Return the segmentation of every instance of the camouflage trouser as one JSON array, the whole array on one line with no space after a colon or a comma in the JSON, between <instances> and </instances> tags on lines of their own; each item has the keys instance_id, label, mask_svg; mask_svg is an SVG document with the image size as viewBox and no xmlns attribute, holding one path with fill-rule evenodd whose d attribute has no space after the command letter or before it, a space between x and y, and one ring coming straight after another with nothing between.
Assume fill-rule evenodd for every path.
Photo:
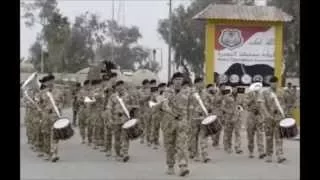
<instances>
[{"instance_id":1,"label":"camouflage trouser","mask_svg":"<svg viewBox=\"0 0 320 180\"><path fill-rule=\"evenodd\" d=\"M104 143L106 151L111 151L112 149L112 126L109 124L105 123L104 130Z\"/></svg>"},{"instance_id":2,"label":"camouflage trouser","mask_svg":"<svg viewBox=\"0 0 320 180\"><path fill-rule=\"evenodd\" d=\"M273 154L273 141L275 138L275 142L276 156L280 156L283 155L283 141L280 137L279 122L278 122L273 119L266 119L265 129L266 137L266 154L270 156Z\"/></svg>"},{"instance_id":3,"label":"camouflage trouser","mask_svg":"<svg viewBox=\"0 0 320 180\"><path fill-rule=\"evenodd\" d=\"M32 128L32 133L31 135L32 143L36 148L37 151L40 151L40 136L39 138L40 134L40 123L38 119L37 118L38 122L33 122L32 125L33 123Z\"/></svg>"},{"instance_id":4,"label":"camouflage trouser","mask_svg":"<svg viewBox=\"0 0 320 180\"><path fill-rule=\"evenodd\" d=\"M262 121L261 117L262 118L264 117L260 116L256 116L252 113L249 113L247 123L247 132L248 144L248 148L249 152L253 153L254 149L254 138L256 133L256 141L258 149L258 153L261 155L262 154L264 154L264 129Z\"/></svg>"},{"instance_id":5,"label":"camouflage trouser","mask_svg":"<svg viewBox=\"0 0 320 180\"><path fill-rule=\"evenodd\" d=\"M84 140L86 139L86 132L87 122L87 118L86 111L84 110L80 110L79 113L79 117L78 115L79 121L79 125L80 135L83 141Z\"/></svg>"},{"instance_id":6,"label":"camouflage trouser","mask_svg":"<svg viewBox=\"0 0 320 180\"><path fill-rule=\"evenodd\" d=\"M126 133L122 128L122 124L114 124L113 127L114 145L114 149L117 156L126 156L128 155L129 145L129 139Z\"/></svg>"},{"instance_id":7,"label":"camouflage trouser","mask_svg":"<svg viewBox=\"0 0 320 180\"><path fill-rule=\"evenodd\" d=\"M214 146L218 146L220 142L221 131L222 133L223 131L223 129L210 137L212 137L212 143L213 141L212 145ZM220 119L222 124L224 125L224 121L223 116L218 116L218 119Z\"/></svg>"},{"instance_id":8,"label":"camouflage trouser","mask_svg":"<svg viewBox=\"0 0 320 180\"><path fill-rule=\"evenodd\" d=\"M188 134L189 130L189 125L186 121L186 119L179 121L178 122L174 120L169 121L168 124L167 128L164 133L165 133L165 137L164 139L166 146L166 162L168 166L169 167L173 167L175 163L175 155L176 155L179 167L187 167L188 165L188 142L189 138Z\"/></svg>"},{"instance_id":9,"label":"camouflage trouser","mask_svg":"<svg viewBox=\"0 0 320 180\"><path fill-rule=\"evenodd\" d=\"M167 150L167 146L166 148L167 145L165 140L166 136L166 133L165 133L168 128L168 124L172 117L168 117L170 116L167 114L163 114L163 115L160 126L161 126L161 127L163 138L164 149Z\"/></svg>"},{"instance_id":10,"label":"camouflage trouser","mask_svg":"<svg viewBox=\"0 0 320 180\"><path fill-rule=\"evenodd\" d=\"M73 109L73 124L76 125L77 124L78 114L78 110L77 109Z\"/></svg>"},{"instance_id":11,"label":"camouflage trouser","mask_svg":"<svg viewBox=\"0 0 320 180\"><path fill-rule=\"evenodd\" d=\"M92 123L88 123L87 126L87 136L88 142L90 145L93 141L91 140L93 140L94 126Z\"/></svg>"},{"instance_id":12,"label":"camouflage trouser","mask_svg":"<svg viewBox=\"0 0 320 180\"><path fill-rule=\"evenodd\" d=\"M224 136L223 138L224 142L224 149L227 150L231 149L232 147L232 137L234 131L235 133L235 151L240 150L241 142L240 129L241 131L241 121L237 120L238 121L229 120L228 122L228 119L225 123Z\"/></svg>"},{"instance_id":13,"label":"camouflage trouser","mask_svg":"<svg viewBox=\"0 0 320 180\"><path fill-rule=\"evenodd\" d=\"M199 138L200 144L200 153L202 160L205 160L208 156L208 137L206 137L206 128L204 126L200 126Z\"/></svg>"},{"instance_id":14,"label":"camouflage trouser","mask_svg":"<svg viewBox=\"0 0 320 180\"><path fill-rule=\"evenodd\" d=\"M199 150L198 152L199 145L198 147L199 143L199 136L201 121L197 119L196 120L192 120L191 123L191 132L189 137L190 137L189 143L189 147L190 155L191 156L195 157L199 155Z\"/></svg>"},{"instance_id":15,"label":"camouflage trouser","mask_svg":"<svg viewBox=\"0 0 320 180\"><path fill-rule=\"evenodd\" d=\"M104 129L103 120L101 116L97 116L96 118L97 118L94 125L94 135L93 133L94 139L94 144L97 146L101 146L103 145L104 133Z\"/></svg>"},{"instance_id":16,"label":"camouflage trouser","mask_svg":"<svg viewBox=\"0 0 320 180\"><path fill-rule=\"evenodd\" d=\"M159 141L160 127L160 123L161 117L157 114L153 115L152 114L151 123L151 143L157 145L159 145Z\"/></svg>"},{"instance_id":17,"label":"camouflage trouser","mask_svg":"<svg viewBox=\"0 0 320 180\"><path fill-rule=\"evenodd\" d=\"M146 139L147 142L150 143L151 143L152 139L151 126L152 128L151 123L152 117L150 111L149 111L145 113L143 118L144 122L144 135Z\"/></svg>"}]
</instances>

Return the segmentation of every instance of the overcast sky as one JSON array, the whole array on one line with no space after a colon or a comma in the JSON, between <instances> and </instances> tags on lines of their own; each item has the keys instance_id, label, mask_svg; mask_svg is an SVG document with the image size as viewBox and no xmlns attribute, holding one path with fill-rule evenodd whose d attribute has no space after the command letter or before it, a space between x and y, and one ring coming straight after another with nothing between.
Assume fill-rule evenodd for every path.
<instances>
[{"instance_id":1,"label":"overcast sky","mask_svg":"<svg viewBox=\"0 0 320 180\"><path fill-rule=\"evenodd\" d=\"M169 9L169 0L115 0L115 19L119 21L119 23L127 26L131 26L133 25L138 26L143 37L139 42L142 45L149 48L158 48L162 49L163 57L163 70L159 74L161 80L166 81L167 77L167 71L168 47L157 32L158 20L168 17ZM103 19L111 19L112 15L112 0L58 0L58 7L63 15L67 16L71 22L74 22L75 16L79 15L87 11L98 14ZM29 48L36 38L36 34L40 31L41 28L37 26L32 28L27 28L24 24L23 20L20 21L21 28L20 33L21 37L20 50L21 57L29 57ZM172 7L175 8L182 4L186 6L189 5L191 0L173 0ZM160 49L157 55L157 59L160 63L161 56Z\"/></svg>"}]
</instances>

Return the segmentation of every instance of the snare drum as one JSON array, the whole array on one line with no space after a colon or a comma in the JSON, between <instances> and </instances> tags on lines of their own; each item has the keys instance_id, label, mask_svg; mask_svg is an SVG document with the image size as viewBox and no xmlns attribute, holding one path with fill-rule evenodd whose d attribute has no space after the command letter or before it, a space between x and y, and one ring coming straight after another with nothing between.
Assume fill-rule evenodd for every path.
<instances>
[{"instance_id":1,"label":"snare drum","mask_svg":"<svg viewBox=\"0 0 320 180\"><path fill-rule=\"evenodd\" d=\"M66 140L70 138L74 135L74 132L71 126L70 120L66 118L61 118L56 121L53 126L53 138L56 140Z\"/></svg>"},{"instance_id":2,"label":"snare drum","mask_svg":"<svg viewBox=\"0 0 320 180\"><path fill-rule=\"evenodd\" d=\"M131 140L137 139L139 137L143 134L143 130L142 129L138 124L138 120L136 119L132 119L123 124L122 128L126 131L129 138Z\"/></svg>"},{"instance_id":3,"label":"snare drum","mask_svg":"<svg viewBox=\"0 0 320 180\"><path fill-rule=\"evenodd\" d=\"M280 132L280 137L283 138L293 138L297 136L298 134L298 129L296 123L296 121L292 118L286 118L282 120L281 119L279 128Z\"/></svg>"},{"instance_id":4,"label":"snare drum","mask_svg":"<svg viewBox=\"0 0 320 180\"><path fill-rule=\"evenodd\" d=\"M220 130L221 132L222 127L221 123L217 120L217 116L215 115L211 115L204 119L201 123L201 125L205 127L206 132L206 136L213 135L219 132Z\"/></svg>"}]
</instances>

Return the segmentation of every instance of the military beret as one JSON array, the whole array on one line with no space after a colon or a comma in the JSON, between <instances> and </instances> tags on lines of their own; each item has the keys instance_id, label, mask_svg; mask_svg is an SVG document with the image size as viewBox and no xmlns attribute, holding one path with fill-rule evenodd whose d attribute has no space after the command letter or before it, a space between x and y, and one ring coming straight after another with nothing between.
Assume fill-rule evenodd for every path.
<instances>
[{"instance_id":1,"label":"military beret","mask_svg":"<svg viewBox=\"0 0 320 180\"><path fill-rule=\"evenodd\" d=\"M185 78L184 80L183 78L182 86L187 85L191 85L191 81Z\"/></svg>"},{"instance_id":2,"label":"military beret","mask_svg":"<svg viewBox=\"0 0 320 180\"><path fill-rule=\"evenodd\" d=\"M214 85L213 84L209 84L205 87L207 88L214 87Z\"/></svg>"},{"instance_id":3,"label":"military beret","mask_svg":"<svg viewBox=\"0 0 320 180\"><path fill-rule=\"evenodd\" d=\"M145 79L142 81L142 85L145 85L149 83L149 80L147 79Z\"/></svg>"},{"instance_id":4,"label":"military beret","mask_svg":"<svg viewBox=\"0 0 320 180\"><path fill-rule=\"evenodd\" d=\"M158 88L165 87L166 87L166 83L160 83L158 86Z\"/></svg>"},{"instance_id":5,"label":"military beret","mask_svg":"<svg viewBox=\"0 0 320 180\"><path fill-rule=\"evenodd\" d=\"M154 80L153 78L150 82L150 84L155 84L156 82L155 78Z\"/></svg>"},{"instance_id":6,"label":"military beret","mask_svg":"<svg viewBox=\"0 0 320 180\"><path fill-rule=\"evenodd\" d=\"M55 76L51 74L48 75L44 77L40 80L38 80L42 83L44 83L55 79Z\"/></svg>"},{"instance_id":7,"label":"military beret","mask_svg":"<svg viewBox=\"0 0 320 180\"><path fill-rule=\"evenodd\" d=\"M117 73L113 72L112 72L110 76L110 78L117 77L119 75Z\"/></svg>"},{"instance_id":8,"label":"military beret","mask_svg":"<svg viewBox=\"0 0 320 180\"><path fill-rule=\"evenodd\" d=\"M274 83L278 82L278 78L275 76L274 76L270 79L270 83Z\"/></svg>"},{"instance_id":9,"label":"military beret","mask_svg":"<svg viewBox=\"0 0 320 180\"><path fill-rule=\"evenodd\" d=\"M124 81L122 80L118 80L115 85L116 88L118 86L124 84Z\"/></svg>"},{"instance_id":10,"label":"military beret","mask_svg":"<svg viewBox=\"0 0 320 180\"><path fill-rule=\"evenodd\" d=\"M172 80L176 78L183 78L184 77L182 73L181 72L177 72L173 74L172 79Z\"/></svg>"},{"instance_id":11,"label":"military beret","mask_svg":"<svg viewBox=\"0 0 320 180\"><path fill-rule=\"evenodd\" d=\"M201 77L197 77L196 79L195 77L194 83L202 82L203 80L203 78Z\"/></svg>"}]
</instances>

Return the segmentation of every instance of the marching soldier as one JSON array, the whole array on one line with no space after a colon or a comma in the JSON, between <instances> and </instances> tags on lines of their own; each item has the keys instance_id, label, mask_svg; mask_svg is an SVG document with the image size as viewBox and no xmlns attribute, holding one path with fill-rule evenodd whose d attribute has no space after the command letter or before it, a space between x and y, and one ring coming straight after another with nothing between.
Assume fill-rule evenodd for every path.
<instances>
[{"instance_id":1,"label":"marching soldier","mask_svg":"<svg viewBox=\"0 0 320 180\"><path fill-rule=\"evenodd\" d=\"M87 129L88 118L90 111L89 113L89 108L88 104L83 101L86 99L84 98L89 96L89 85L90 81L89 80L85 80L83 84L83 88L79 91L79 96L78 94L79 100L78 98L79 116L79 127L81 139L82 139L81 143L84 144L85 144L87 135L86 131Z\"/></svg>"},{"instance_id":2,"label":"marching soldier","mask_svg":"<svg viewBox=\"0 0 320 180\"><path fill-rule=\"evenodd\" d=\"M284 94L285 105L284 110L287 117L292 117L292 112L296 106L297 100L297 89L292 87L291 83L288 83L288 87L289 88L285 89Z\"/></svg>"},{"instance_id":3,"label":"marching soldier","mask_svg":"<svg viewBox=\"0 0 320 180\"><path fill-rule=\"evenodd\" d=\"M104 102L104 94L102 84L102 80L96 80L96 84L93 91L94 91L94 93L93 95L96 101L95 104L95 111L93 112L97 112L97 116L95 120L94 129L94 139L95 149L97 149L100 145L100 147L103 146L104 132L104 124L102 116L102 114L104 107L103 108Z\"/></svg>"},{"instance_id":4,"label":"marching soldier","mask_svg":"<svg viewBox=\"0 0 320 180\"><path fill-rule=\"evenodd\" d=\"M52 103L49 98L47 94L47 91L51 93L58 107L57 108L61 111L63 103L63 97L61 96L61 92L57 91L54 87L53 82L55 78L53 75L49 75L45 77L44 77L41 82L44 86L46 88L38 95L40 95L39 100L39 105L40 107L43 111L41 117L41 129L43 144L42 150L47 156L46 160L52 160L50 161L55 162L60 159L59 158L58 153L58 144L59 140L53 138L53 125L54 121L58 119L58 117L57 113L54 108Z\"/></svg>"},{"instance_id":5,"label":"marching soldier","mask_svg":"<svg viewBox=\"0 0 320 180\"><path fill-rule=\"evenodd\" d=\"M108 102L107 107L107 112L108 118L107 118L110 122L112 126L114 139L115 140L114 145L114 149L116 154L116 158L117 160L121 160L126 163L129 159L129 153L128 155L129 147L129 139L126 133L122 128L122 126L128 119L128 118L120 102L121 97L124 107L125 105L129 112L131 107L131 103L129 100L129 96L124 87L124 83L122 80L118 80L115 85L116 92L112 94Z\"/></svg>"},{"instance_id":6,"label":"marching soldier","mask_svg":"<svg viewBox=\"0 0 320 180\"><path fill-rule=\"evenodd\" d=\"M91 80L90 83L91 86L89 88L89 95L88 97L93 101L87 104L88 108L87 126L87 132L88 146L91 146L94 140L94 133L95 121L99 118L99 114L96 110L96 105L94 97L94 91L93 93L94 87L95 83L96 85L96 80ZM93 148L96 149L98 148L94 144Z\"/></svg>"},{"instance_id":7,"label":"marching soldier","mask_svg":"<svg viewBox=\"0 0 320 180\"><path fill-rule=\"evenodd\" d=\"M223 118L225 122L224 134L223 138L224 150L228 153L232 153L232 136L236 122L235 121L236 114L235 114L237 110L236 107L236 102L232 94L232 88L230 87L225 87L223 94L223 105L222 103Z\"/></svg>"},{"instance_id":8,"label":"marching soldier","mask_svg":"<svg viewBox=\"0 0 320 180\"><path fill-rule=\"evenodd\" d=\"M79 109L79 96L78 98L79 93L78 93L80 89L81 86L80 83L77 83L75 88L72 91L72 102L73 118L73 125L76 126L77 126L77 122Z\"/></svg>"},{"instance_id":9,"label":"marching soldier","mask_svg":"<svg viewBox=\"0 0 320 180\"><path fill-rule=\"evenodd\" d=\"M274 76L270 80L270 85L271 87L264 91L263 94L262 99L259 100L264 102L261 103L265 118L265 122L266 144L266 153L267 155L266 162L272 162L273 148L273 144L275 139L275 146L278 163L281 163L287 159L283 157L283 141L280 136L279 125L280 120L284 118L279 108L276 103L276 98L277 98L279 102L281 107L285 107L285 103L284 94L283 90L277 87L278 78Z\"/></svg>"},{"instance_id":10,"label":"marching soldier","mask_svg":"<svg viewBox=\"0 0 320 180\"><path fill-rule=\"evenodd\" d=\"M173 80L175 92L170 97L169 95L168 101L163 102L162 110L166 113L171 115L170 121L168 118L167 122L164 138L166 150L166 158L168 169L167 174L174 174L175 156L177 157L178 164L180 171L180 176L184 176L189 174L188 163L188 141L189 137L188 135L190 128L190 122L188 122L188 115L190 100L191 95L189 86L190 82L184 80L182 73L177 72L173 76Z\"/></svg>"},{"instance_id":11,"label":"marching soldier","mask_svg":"<svg viewBox=\"0 0 320 180\"><path fill-rule=\"evenodd\" d=\"M247 112L248 110L247 127L248 146L249 154L249 158L253 158L254 157L253 153L254 149L254 144L255 134L257 139L257 141L256 139L258 150L260 160L261 159L263 159L266 155L264 152L264 120L263 113L259 100L262 98L258 96L260 95L258 91L252 91L248 93L247 92L246 106Z\"/></svg>"},{"instance_id":12,"label":"marching soldier","mask_svg":"<svg viewBox=\"0 0 320 180\"><path fill-rule=\"evenodd\" d=\"M224 114L221 107L222 107L223 97L222 91L224 90L225 86L226 85L221 84L220 89L216 89L215 94L215 102L214 104L216 108L213 109L216 109L218 118L219 118L222 124L224 124ZM220 138L221 132L224 130L222 130L213 135L212 138L213 144L211 145L217 149L219 149Z\"/></svg>"},{"instance_id":13,"label":"marching soldier","mask_svg":"<svg viewBox=\"0 0 320 180\"><path fill-rule=\"evenodd\" d=\"M195 157L195 160L198 161L200 160L200 154L202 162L207 163L210 159L208 156L208 151L207 153L208 145L208 139L206 136L206 132L205 128L201 125L202 120L207 117L200 105L199 102L201 100L209 113L211 114L212 112L212 108L213 100L212 95L210 98L210 96L204 88L204 85L203 78L196 78L194 82L195 88L196 88L194 93L198 93L200 98L201 99L198 99L194 96L192 96L192 99L190 108L192 109L191 118L191 137L190 141L191 151L191 158ZM206 108L208 107L209 109Z\"/></svg>"},{"instance_id":14,"label":"marching soldier","mask_svg":"<svg viewBox=\"0 0 320 180\"><path fill-rule=\"evenodd\" d=\"M245 98L244 94L245 90L243 87L238 87L237 89L236 87L233 93L233 96L235 100L236 105L236 109L234 117L234 125L235 143L235 151L237 154L241 154L243 152L241 148L241 131L243 120L242 120L244 109Z\"/></svg>"},{"instance_id":15,"label":"marching soldier","mask_svg":"<svg viewBox=\"0 0 320 180\"><path fill-rule=\"evenodd\" d=\"M151 132L151 144L153 145L153 149L158 149L159 143L159 136L160 122L160 118L162 117L159 117L160 113L159 114L159 109L155 108L151 108L150 115L151 113L151 126L150 124ZM159 90L158 92L158 87L151 87L151 101L159 103L161 101L160 99Z\"/></svg>"},{"instance_id":16,"label":"marching soldier","mask_svg":"<svg viewBox=\"0 0 320 180\"><path fill-rule=\"evenodd\" d=\"M149 133L148 129L148 125L149 121L148 117L150 109L148 106L148 102L150 98L150 94L149 81L148 79L144 79L142 83L142 87L140 90L139 96L140 98L140 113L141 125L144 131L142 137L141 135L140 143L143 144L144 142L145 137L147 138L147 142L151 141L150 140L148 134Z\"/></svg>"},{"instance_id":17,"label":"marching soldier","mask_svg":"<svg viewBox=\"0 0 320 180\"><path fill-rule=\"evenodd\" d=\"M104 93L105 93L104 106L104 111L102 115L104 120L104 140L106 155L108 157L112 155L112 125L110 119L108 119L109 115L108 117L107 105L109 101L112 94L115 93L114 85L115 85L117 78L117 73L111 73L110 77L105 86Z\"/></svg>"}]
</instances>

